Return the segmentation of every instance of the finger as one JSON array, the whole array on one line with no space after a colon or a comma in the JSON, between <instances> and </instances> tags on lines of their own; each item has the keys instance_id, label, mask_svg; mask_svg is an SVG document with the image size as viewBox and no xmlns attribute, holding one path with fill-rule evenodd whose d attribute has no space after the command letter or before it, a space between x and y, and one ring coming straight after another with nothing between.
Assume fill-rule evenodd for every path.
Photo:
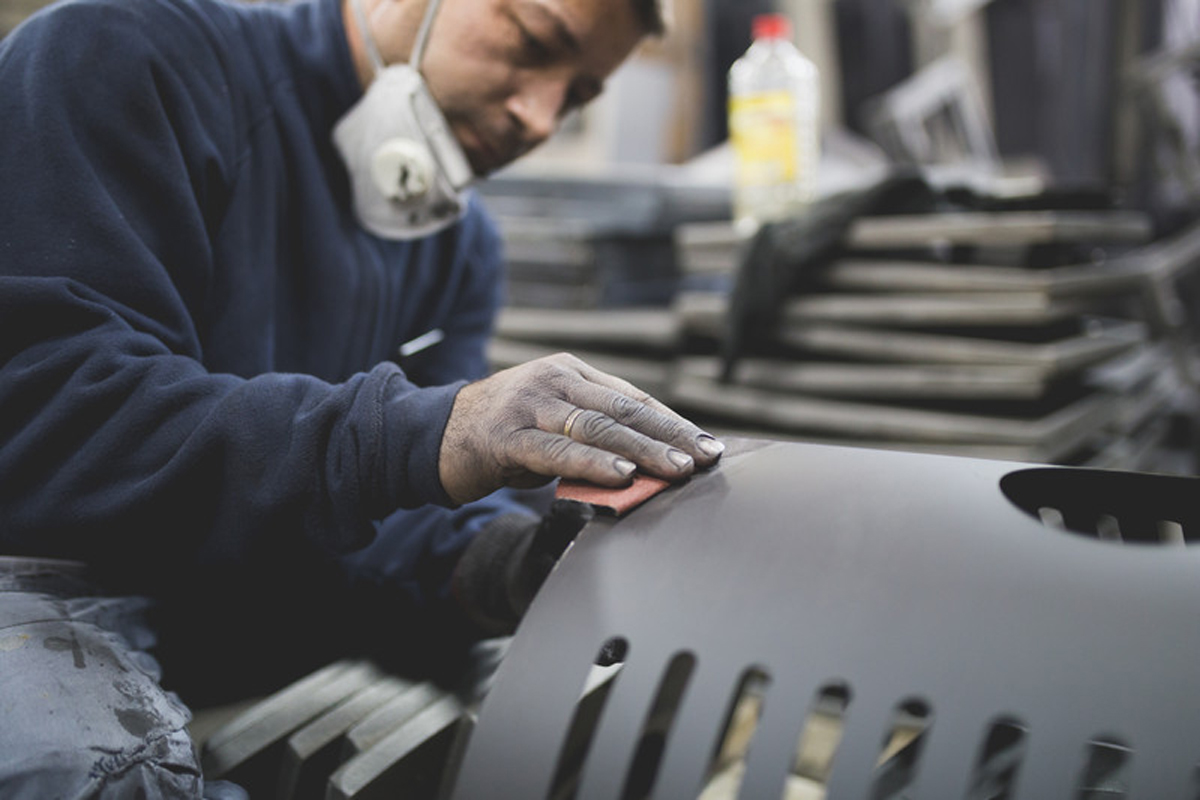
<instances>
[{"instance_id":1,"label":"finger","mask_svg":"<svg viewBox=\"0 0 1200 800\"><path fill-rule=\"evenodd\" d=\"M566 378L559 385L560 396L574 400L576 405L544 407L538 415L538 427L546 431L563 430L575 406L590 407L604 412L626 424L632 423L639 427L636 419L630 418L630 414L639 414L643 406L675 422L675 426L661 422L653 429L642 431L658 438L671 435L678 440L671 443L682 447L701 462L707 464L715 461L724 448L716 439L648 393L623 379L597 369L570 353L560 353L543 359L553 364L560 378ZM598 393L579 393L590 384L606 391ZM625 398L637 405L633 405L620 398ZM547 414L552 421L547 425Z\"/></svg>"},{"instance_id":2,"label":"finger","mask_svg":"<svg viewBox=\"0 0 1200 800\"><path fill-rule=\"evenodd\" d=\"M580 361L579 371L582 377L592 383L611 389L648 406L665 415L673 417L682 422L688 422L685 418L647 392L639 388L633 384L617 376L609 374L592 367L585 362Z\"/></svg>"},{"instance_id":3,"label":"finger","mask_svg":"<svg viewBox=\"0 0 1200 800\"><path fill-rule=\"evenodd\" d=\"M724 448L715 438L691 422L639 390L633 389L647 399L640 399L610 386L588 382L572 388L569 400L581 407L594 409L602 412L620 424L687 454L697 464L708 467L719 458ZM607 376L611 379L632 387L623 381ZM601 443L589 440L593 445Z\"/></svg>"},{"instance_id":4,"label":"finger","mask_svg":"<svg viewBox=\"0 0 1200 800\"><path fill-rule=\"evenodd\" d=\"M695 470L695 460L691 455L680 449L619 422L601 411L581 408L570 417L570 438L578 442L618 454L634 462L645 472L667 480L676 481L689 475ZM662 416L643 405L644 415Z\"/></svg>"},{"instance_id":5,"label":"finger","mask_svg":"<svg viewBox=\"0 0 1200 800\"><path fill-rule=\"evenodd\" d=\"M708 466L715 462L724 451L724 445L713 436L700 428L648 393L623 379L599 370L578 359L574 359L574 366L585 379L597 385L611 389L644 405L665 416L675 420L678 426L672 430L664 432L665 439L693 456L700 465ZM620 411L615 409L609 413L619 420L623 419Z\"/></svg>"},{"instance_id":6,"label":"finger","mask_svg":"<svg viewBox=\"0 0 1200 800\"><path fill-rule=\"evenodd\" d=\"M537 429L550 433L557 433L580 442L609 449L606 445L609 426L616 424L611 416L600 408L592 407L598 405L610 410L623 402L636 403L624 396L607 390L594 392L585 388L580 392L575 393L579 404L558 400L552 400L532 407ZM620 450L611 450L629 456L636 456L641 450L630 443ZM651 445L652 441L643 434L646 441L640 443L641 449ZM646 424L646 428L655 428L653 424ZM643 406L647 413L655 413Z\"/></svg>"},{"instance_id":7,"label":"finger","mask_svg":"<svg viewBox=\"0 0 1200 800\"><path fill-rule=\"evenodd\" d=\"M565 478L585 480L602 486L621 487L628 485L637 467L636 463L619 454L587 445L559 435L531 428L517 432L511 437L506 456L512 467L542 476L560 476Z\"/></svg>"}]
</instances>

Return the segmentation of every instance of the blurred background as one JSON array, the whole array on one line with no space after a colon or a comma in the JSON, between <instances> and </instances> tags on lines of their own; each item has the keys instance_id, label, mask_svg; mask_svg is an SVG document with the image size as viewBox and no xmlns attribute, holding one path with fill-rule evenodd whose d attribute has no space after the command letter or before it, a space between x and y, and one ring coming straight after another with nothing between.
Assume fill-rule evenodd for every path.
<instances>
[{"instance_id":1,"label":"blurred background","mask_svg":"<svg viewBox=\"0 0 1200 800\"><path fill-rule=\"evenodd\" d=\"M1195 472L1197 265L1200 261L1200 0L674 0L671 34L648 44L616 74L600 100L576 116L543 149L478 186L502 229L507 249L508 299L490 356L497 369L565 348L638 384L719 432L1023 460L1189 473ZM732 225L731 197L736 172L729 137L729 70L751 45L754 18L768 12L787 16L794 45L817 69L820 152L815 199L770 240ZM11 29L43 0L0 0L0 34ZM899 174L916 180L883 202L870 193Z\"/></svg>"},{"instance_id":2,"label":"blurred background","mask_svg":"<svg viewBox=\"0 0 1200 800\"><path fill-rule=\"evenodd\" d=\"M1193 274L1200 252L1194 225L1200 212L1200 1L1184 0L676 0L674 31L621 69L606 95L539 153L480 187L503 224L509 245L510 299L493 353L498 368L557 349L568 348L652 391L720 432L1031 461L1189 473L1195 470L1195 323L1200 304ZM820 99L817 203L794 221L790 242L756 248L730 224L734 163L729 137L729 69L751 44L754 17L774 11L789 18L796 48L816 66ZM852 221L839 209L898 173L918 175L937 195L918 219L880 207ZM826 233L837 244L812 251Z\"/></svg>"},{"instance_id":3,"label":"blurred background","mask_svg":"<svg viewBox=\"0 0 1200 800\"><path fill-rule=\"evenodd\" d=\"M1200 115L1194 77L1185 60L1200 44L1200 3L1191 0L725 0L674 0L675 28L664 41L650 46L624 69L605 97L533 161L605 168L615 164L683 164L720 145L728 138L726 72L751 43L751 20L760 13L778 11L792 19L797 47L817 66L821 78L822 126L827 137L859 136L884 148L888 157L934 163L963 155L947 151L906 152L883 133L880 105L932 65L951 62L962 70L947 81L965 94L961 110L985 123L988 135L970 155L1036 171L1059 183L1090 183L1121 187L1130 202L1177 201L1187 186L1155 185L1170 175L1187 184L1189 171L1175 172L1168 151L1187 142L1195 153ZM1171 75L1164 61L1182 59Z\"/></svg>"}]
</instances>

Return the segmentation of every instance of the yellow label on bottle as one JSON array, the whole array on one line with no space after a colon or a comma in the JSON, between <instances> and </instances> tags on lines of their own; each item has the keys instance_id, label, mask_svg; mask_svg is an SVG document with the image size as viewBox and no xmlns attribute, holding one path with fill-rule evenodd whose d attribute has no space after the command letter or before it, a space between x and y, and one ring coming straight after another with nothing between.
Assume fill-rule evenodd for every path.
<instances>
[{"instance_id":1,"label":"yellow label on bottle","mask_svg":"<svg viewBox=\"0 0 1200 800\"><path fill-rule=\"evenodd\" d=\"M730 140L734 151L738 184L742 186L763 186L792 182L797 178L799 169L798 156L797 108L793 96L784 90L731 97L729 107Z\"/></svg>"}]
</instances>

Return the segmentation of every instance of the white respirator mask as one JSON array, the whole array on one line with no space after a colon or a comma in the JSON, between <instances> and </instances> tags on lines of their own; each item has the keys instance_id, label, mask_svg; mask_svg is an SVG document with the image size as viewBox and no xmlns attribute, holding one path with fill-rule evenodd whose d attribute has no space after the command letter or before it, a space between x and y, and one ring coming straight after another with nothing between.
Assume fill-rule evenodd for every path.
<instances>
[{"instance_id":1,"label":"white respirator mask","mask_svg":"<svg viewBox=\"0 0 1200 800\"><path fill-rule=\"evenodd\" d=\"M332 137L350 175L355 215L364 228L378 236L399 241L427 237L459 221L467 208L466 192L474 176L467 159L418 69L440 0L429 0L409 64L384 65L372 35L360 0L350 0L356 22L376 75L362 98L336 124Z\"/></svg>"}]
</instances>

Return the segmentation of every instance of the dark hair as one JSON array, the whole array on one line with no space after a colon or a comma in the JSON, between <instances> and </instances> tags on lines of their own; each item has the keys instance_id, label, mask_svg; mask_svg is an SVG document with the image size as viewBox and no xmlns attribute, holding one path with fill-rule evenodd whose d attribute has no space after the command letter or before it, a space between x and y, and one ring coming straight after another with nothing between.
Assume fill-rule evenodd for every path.
<instances>
[{"instance_id":1,"label":"dark hair","mask_svg":"<svg viewBox=\"0 0 1200 800\"><path fill-rule=\"evenodd\" d=\"M663 6L664 0L631 0L636 14L647 34L654 36L660 36L666 34L667 26Z\"/></svg>"}]
</instances>

